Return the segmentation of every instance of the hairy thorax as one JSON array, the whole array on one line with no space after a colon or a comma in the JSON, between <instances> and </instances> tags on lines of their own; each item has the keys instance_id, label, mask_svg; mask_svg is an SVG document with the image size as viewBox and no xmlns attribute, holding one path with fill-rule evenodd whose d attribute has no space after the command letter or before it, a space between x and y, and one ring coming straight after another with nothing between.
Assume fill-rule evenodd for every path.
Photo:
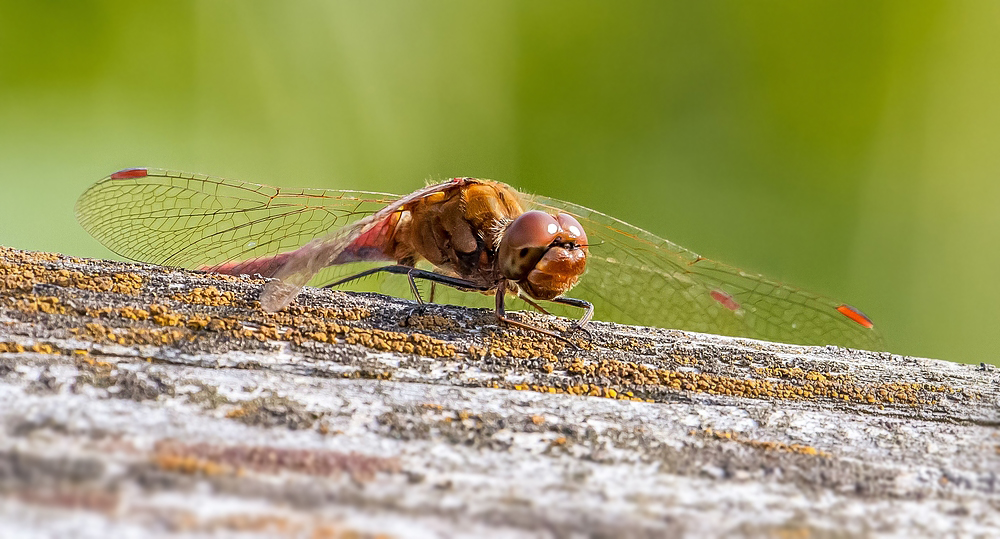
<instances>
[{"instance_id":1,"label":"hairy thorax","mask_svg":"<svg viewBox=\"0 0 1000 539\"><path fill-rule=\"evenodd\" d=\"M407 205L400 216L396 231L396 245L392 256L401 264L412 265L424 258L444 273L455 275L480 284L492 286L502 279L497 270L496 252L503 230L510 221L523 213L518 194L514 189L502 183L480 180L469 180L461 188L432 194Z\"/></svg>"}]
</instances>

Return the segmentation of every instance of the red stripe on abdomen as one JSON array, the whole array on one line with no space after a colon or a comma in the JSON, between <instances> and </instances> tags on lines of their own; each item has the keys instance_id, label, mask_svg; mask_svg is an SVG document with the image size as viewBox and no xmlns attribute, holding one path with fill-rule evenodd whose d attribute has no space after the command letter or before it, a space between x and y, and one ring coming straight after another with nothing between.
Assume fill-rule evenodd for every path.
<instances>
[{"instance_id":1,"label":"red stripe on abdomen","mask_svg":"<svg viewBox=\"0 0 1000 539\"><path fill-rule=\"evenodd\" d=\"M241 261L229 262L213 266L204 266L199 268L200 270L229 275L252 275L259 274L265 277L272 277L284 264L287 260L295 251L281 253L273 256L263 257Z\"/></svg>"},{"instance_id":2,"label":"red stripe on abdomen","mask_svg":"<svg viewBox=\"0 0 1000 539\"><path fill-rule=\"evenodd\" d=\"M388 251L390 243L402 212L395 212L373 226L350 243L330 265L336 265L361 261L393 261L394 259Z\"/></svg>"},{"instance_id":3,"label":"red stripe on abdomen","mask_svg":"<svg viewBox=\"0 0 1000 539\"><path fill-rule=\"evenodd\" d=\"M335 265L363 261L391 261L395 260L386 251L400 217L400 213L396 212L375 225L352 241L329 265ZM227 262L213 266L203 266L197 269L216 273L232 275L252 275L257 274L267 277L273 277L278 271L292 256L300 253L305 247L280 254L239 261Z\"/></svg>"}]
</instances>

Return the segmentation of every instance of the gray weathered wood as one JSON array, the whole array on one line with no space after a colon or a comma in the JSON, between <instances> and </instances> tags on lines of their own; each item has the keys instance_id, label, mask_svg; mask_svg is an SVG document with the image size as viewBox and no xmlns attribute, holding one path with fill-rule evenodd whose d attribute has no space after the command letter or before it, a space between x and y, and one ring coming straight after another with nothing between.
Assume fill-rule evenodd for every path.
<instances>
[{"instance_id":1,"label":"gray weathered wood","mask_svg":"<svg viewBox=\"0 0 1000 539\"><path fill-rule=\"evenodd\" d=\"M576 350L496 325L489 311L437 306L416 314L411 301L309 288L288 313L266 314L254 305L262 280L0 249L0 528L5 536L149 537L222 533L234 536L564 537L729 536L790 537L1000 535L1000 392L995 368L836 348L802 347L596 322L592 340ZM566 324L542 315L523 313L535 324Z\"/></svg>"}]
</instances>

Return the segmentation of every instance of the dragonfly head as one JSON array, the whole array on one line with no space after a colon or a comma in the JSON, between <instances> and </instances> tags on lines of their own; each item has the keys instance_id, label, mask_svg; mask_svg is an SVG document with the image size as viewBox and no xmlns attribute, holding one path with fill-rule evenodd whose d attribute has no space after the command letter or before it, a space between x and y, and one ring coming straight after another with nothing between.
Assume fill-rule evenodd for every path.
<instances>
[{"instance_id":1,"label":"dragonfly head","mask_svg":"<svg viewBox=\"0 0 1000 539\"><path fill-rule=\"evenodd\" d=\"M513 220L505 230L498 250L498 262L503 277L518 284L521 289L535 299L552 299L566 292L575 285L585 269L587 253L587 238L582 226L573 216L563 213L554 216L535 210L526 212Z\"/></svg>"}]
</instances>

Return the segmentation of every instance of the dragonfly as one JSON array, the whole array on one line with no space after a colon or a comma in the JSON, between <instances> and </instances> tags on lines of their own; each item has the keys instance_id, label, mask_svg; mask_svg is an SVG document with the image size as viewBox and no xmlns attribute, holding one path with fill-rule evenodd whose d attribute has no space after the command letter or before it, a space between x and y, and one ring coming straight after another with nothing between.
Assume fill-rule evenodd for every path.
<instances>
[{"instance_id":1,"label":"dragonfly","mask_svg":"<svg viewBox=\"0 0 1000 539\"><path fill-rule=\"evenodd\" d=\"M261 293L261 307L274 312L291 303L304 286L336 286L366 283L377 291L399 296L409 291L422 303L417 280L445 285L438 297L448 303L481 306L489 293L499 321L563 339L564 335L510 319L506 306L529 307L555 314L581 316L572 329L583 329L590 319L808 345L836 345L872 350L884 349L883 340L870 318L855 307L702 257L689 250L611 216L567 201L521 192L504 183L470 178L457 178L427 186L403 196L377 192L328 189L290 189L204 175L149 168L133 168L116 172L92 185L76 202L76 215L83 228L112 251L133 261L237 275L254 274L272 278Z\"/></svg>"}]
</instances>

